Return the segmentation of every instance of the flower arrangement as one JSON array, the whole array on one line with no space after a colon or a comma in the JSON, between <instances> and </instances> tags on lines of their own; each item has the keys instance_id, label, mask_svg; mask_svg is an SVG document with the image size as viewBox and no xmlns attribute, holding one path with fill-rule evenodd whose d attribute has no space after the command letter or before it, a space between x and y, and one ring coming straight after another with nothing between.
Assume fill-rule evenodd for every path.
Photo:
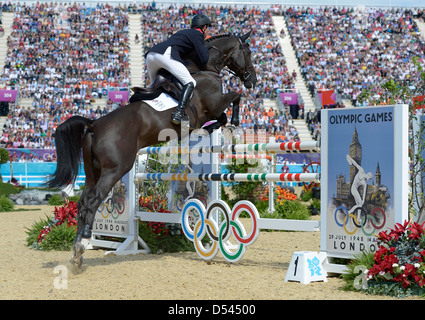
<instances>
[{"instance_id":1,"label":"flower arrangement","mask_svg":"<svg viewBox=\"0 0 425 320\"><path fill-rule=\"evenodd\" d=\"M70 250L76 235L76 229L77 223L76 219L78 211L77 206L77 202L73 201L67 201L63 206L54 208L54 216L50 218L48 217L33 224L32 228L27 231L27 241L28 245L32 246L36 249L47 250Z\"/></svg>"},{"instance_id":2,"label":"flower arrangement","mask_svg":"<svg viewBox=\"0 0 425 320\"><path fill-rule=\"evenodd\" d=\"M168 213L171 212L167 210L168 205L168 201L164 199L160 200L161 199L157 198L154 200L152 195L144 197L142 196L139 197L139 206L146 209L149 212L155 212Z\"/></svg>"},{"instance_id":3,"label":"flower arrangement","mask_svg":"<svg viewBox=\"0 0 425 320\"><path fill-rule=\"evenodd\" d=\"M141 221L139 224L139 235L141 236L151 249L153 253L186 251L192 251L194 250L193 246L189 240L187 240L183 233L179 224L166 223L160 222L145 222ZM154 212L171 213L171 211L167 210L168 204L168 200L150 196L145 197L141 196L139 199L139 206L146 209L149 212Z\"/></svg>"},{"instance_id":4,"label":"flower arrangement","mask_svg":"<svg viewBox=\"0 0 425 320\"><path fill-rule=\"evenodd\" d=\"M402 224L397 223L394 228L389 230L380 232L378 236L378 249L374 255L374 265L366 271L367 273L368 286L376 290L380 285L387 284L392 284L392 288L399 287L396 291L405 293L413 290L425 292L425 243L424 224L421 225L417 223L407 221Z\"/></svg>"},{"instance_id":5,"label":"flower arrangement","mask_svg":"<svg viewBox=\"0 0 425 320\"><path fill-rule=\"evenodd\" d=\"M290 200L291 201L297 200L298 197L292 192L289 189L280 187L281 186L277 186L276 190L277 198L277 202L278 204L282 204L282 202Z\"/></svg>"},{"instance_id":6,"label":"flower arrangement","mask_svg":"<svg viewBox=\"0 0 425 320\"><path fill-rule=\"evenodd\" d=\"M148 212L152 212L171 213L171 211L165 209L167 205L167 201L164 199L155 198L154 200L152 196L148 196L144 197L142 195L139 199L139 206L147 209ZM169 232L166 225L171 225L161 222L145 222L146 225L153 233L158 239L168 236Z\"/></svg>"},{"instance_id":7,"label":"flower arrangement","mask_svg":"<svg viewBox=\"0 0 425 320\"><path fill-rule=\"evenodd\" d=\"M77 222L76 218L78 213L77 202L73 201L66 201L66 202L63 206L59 207L55 207L54 212L54 220L56 221L56 225L60 225L64 223L66 223L70 226L77 226Z\"/></svg>"}]
</instances>

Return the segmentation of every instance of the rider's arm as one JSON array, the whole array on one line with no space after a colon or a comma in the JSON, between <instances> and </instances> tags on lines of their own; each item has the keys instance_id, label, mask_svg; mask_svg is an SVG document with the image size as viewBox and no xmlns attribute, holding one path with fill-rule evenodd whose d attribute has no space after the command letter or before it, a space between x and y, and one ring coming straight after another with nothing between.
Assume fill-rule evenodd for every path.
<instances>
[{"instance_id":1,"label":"rider's arm","mask_svg":"<svg viewBox=\"0 0 425 320\"><path fill-rule=\"evenodd\" d=\"M209 52L207 48L204 43L204 38L202 33L196 30L192 29L191 28L193 36L194 37L190 37L196 52L199 58L200 63L206 65L209 59Z\"/></svg>"}]
</instances>

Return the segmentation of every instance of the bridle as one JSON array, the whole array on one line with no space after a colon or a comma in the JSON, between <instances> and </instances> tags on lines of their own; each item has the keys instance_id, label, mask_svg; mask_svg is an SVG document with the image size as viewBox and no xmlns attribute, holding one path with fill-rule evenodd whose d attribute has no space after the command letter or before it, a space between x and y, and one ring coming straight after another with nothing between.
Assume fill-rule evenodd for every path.
<instances>
[{"instance_id":1,"label":"bridle","mask_svg":"<svg viewBox=\"0 0 425 320\"><path fill-rule=\"evenodd\" d=\"M239 50L242 50L244 58L244 67L239 67L231 58L231 57L235 50L232 50L227 54L217 47L213 45L210 48L217 50L221 54L223 58L222 63L229 68L229 72L234 75L240 78L244 81L248 81L251 76L251 72L248 71L247 62L247 56L246 48L248 48L248 44L243 42L240 37L236 36L239 42ZM217 63L214 67L218 74L220 71ZM231 70L234 69L235 71Z\"/></svg>"}]
</instances>

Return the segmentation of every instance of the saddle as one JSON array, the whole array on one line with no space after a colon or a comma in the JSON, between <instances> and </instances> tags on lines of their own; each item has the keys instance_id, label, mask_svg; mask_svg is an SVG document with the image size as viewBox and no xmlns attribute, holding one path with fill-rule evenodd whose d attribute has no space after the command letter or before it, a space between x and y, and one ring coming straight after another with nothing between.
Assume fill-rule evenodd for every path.
<instances>
[{"instance_id":1,"label":"saddle","mask_svg":"<svg viewBox=\"0 0 425 320\"><path fill-rule=\"evenodd\" d=\"M138 87L134 87L130 89L135 93L130 97L129 103L136 102L142 100L152 100L158 97L162 93L164 92L168 94L173 98L178 101L180 100L181 90L182 92L183 87L182 83L174 76L171 73L164 69L160 69L154 82L151 87L146 88Z\"/></svg>"}]
</instances>

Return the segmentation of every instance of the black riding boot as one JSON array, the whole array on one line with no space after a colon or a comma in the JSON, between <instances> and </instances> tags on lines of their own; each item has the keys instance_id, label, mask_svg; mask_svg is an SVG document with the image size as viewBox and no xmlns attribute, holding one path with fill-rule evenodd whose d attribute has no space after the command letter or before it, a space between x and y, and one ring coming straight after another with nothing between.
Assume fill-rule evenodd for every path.
<instances>
[{"instance_id":1,"label":"black riding boot","mask_svg":"<svg viewBox=\"0 0 425 320\"><path fill-rule=\"evenodd\" d=\"M182 90L180 100L176 110L173 114L171 120L172 123L176 124L180 124L183 119L184 121L185 115L185 109L187 106L192 95L194 88L194 83L190 82L184 86Z\"/></svg>"}]
</instances>

